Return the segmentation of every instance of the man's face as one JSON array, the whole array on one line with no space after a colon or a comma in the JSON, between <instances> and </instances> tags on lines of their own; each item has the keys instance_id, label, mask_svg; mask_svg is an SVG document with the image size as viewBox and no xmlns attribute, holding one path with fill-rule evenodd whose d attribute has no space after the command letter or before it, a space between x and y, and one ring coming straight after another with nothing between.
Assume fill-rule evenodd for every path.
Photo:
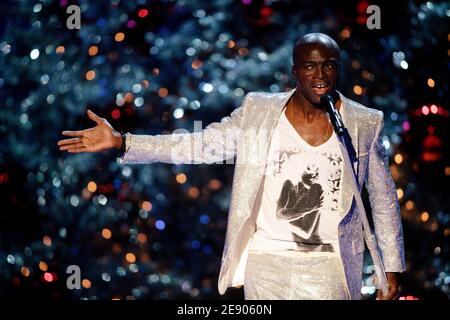
<instances>
[{"instance_id":1,"label":"man's face","mask_svg":"<svg viewBox=\"0 0 450 320\"><path fill-rule=\"evenodd\" d=\"M315 164L309 164L306 168L301 177L301 181L308 185L312 185L312 184L316 183L319 177L319 167Z\"/></svg>"},{"instance_id":2,"label":"man's face","mask_svg":"<svg viewBox=\"0 0 450 320\"><path fill-rule=\"evenodd\" d=\"M292 67L292 71L294 76L297 81L297 88L304 97L313 104L318 105L320 102L320 97L325 94L332 92L335 88L337 84L339 73L339 68L338 57L335 51L323 44L317 43L303 44L297 52L295 62L296 62Z\"/></svg>"}]
</instances>

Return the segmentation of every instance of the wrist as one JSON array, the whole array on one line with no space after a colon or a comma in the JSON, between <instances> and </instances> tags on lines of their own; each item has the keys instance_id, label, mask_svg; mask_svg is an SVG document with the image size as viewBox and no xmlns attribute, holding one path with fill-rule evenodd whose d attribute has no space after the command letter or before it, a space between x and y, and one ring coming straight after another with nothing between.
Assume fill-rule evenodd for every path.
<instances>
[{"instance_id":1,"label":"wrist","mask_svg":"<svg viewBox=\"0 0 450 320\"><path fill-rule=\"evenodd\" d=\"M120 132L114 131L113 134L113 142L112 147L115 149L119 150L121 149L122 141L122 136Z\"/></svg>"}]
</instances>

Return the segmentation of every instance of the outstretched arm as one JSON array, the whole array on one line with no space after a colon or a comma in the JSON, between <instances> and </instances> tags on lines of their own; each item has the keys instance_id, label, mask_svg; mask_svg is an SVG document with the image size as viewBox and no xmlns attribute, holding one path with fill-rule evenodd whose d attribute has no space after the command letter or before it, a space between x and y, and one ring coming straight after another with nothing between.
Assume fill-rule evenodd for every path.
<instances>
[{"instance_id":1,"label":"outstretched arm","mask_svg":"<svg viewBox=\"0 0 450 320\"><path fill-rule=\"evenodd\" d=\"M120 163L150 163L155 162L195 164L218 162L235 157L237 149L237 142L241 133L243 115L246 102L249 98L250 94L245 98L242 106L234 110L230 116L225 117L219 122L212 123L203 130L192 133L179 133L175 132L171 134L159 135L141 135L127 134L126 146L127 150L120 160ZM186 132L186 130L175 130L182 131Z\"/></svg>"},{"instance_id":2,"label":"outstretched arm","mask_svg":"<svg viewBox=\"0 0 450 320\"><path fill-rule=\"evenodd\" d=\"M110 125L106 119L100 117L90 110L88 110L87 114L90 119L96 122L96 126L88 129L77 131L63 131L62 134L74 138L59 140L57 143L61 151L66 151L70 153L93 152L99 152L113 148L120 149L121 145L121 135Z\"/></svg>"},{"instance_id":3,"label":"outstretched arm","mask_svg":"<svg viewBox=\"0 0 450 320\"><path fill-rule=\"evenodd\" d=\"M119 162L122 164L127 163L150 163L155 162L178 163L212 163L229 159L235 156L237 148L237 141L239 137L245 102L251 97L249 93L245 98L242 106L233 111L230 116L224 117L220 122L212 123L203 130L192 133L176 133L183 130L176 130L173 134L157 135L148 135L126 134L126 152L122 156ZM71 153L88 152L98 152L112 148L121 149L121 135L109 124L107 120L96 115L88 109L88 117L97 123L96 127L78 131L63 131L63 135L69 136L74 138L57 141L61 151L67 151Z\"/></svg>"}]
</instances>

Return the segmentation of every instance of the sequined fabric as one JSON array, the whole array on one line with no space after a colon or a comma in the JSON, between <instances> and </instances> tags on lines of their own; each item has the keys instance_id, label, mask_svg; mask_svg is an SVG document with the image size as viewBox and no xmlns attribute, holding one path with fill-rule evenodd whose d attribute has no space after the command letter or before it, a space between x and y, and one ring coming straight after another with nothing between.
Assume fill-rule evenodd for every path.
<instances>
[{"instance_id":1,"label":"sequined fabric","mask_svg":"<svg viewBox=\"0 0 450 320\"><path fill-rule=\"evenodd\" d=\"M257 252L251 252L248 257L248 261L246 269L244 291L246 300L349 300L349 295L346 286L342 264L339 254L335 254L292 252L288 255Z\"/></svg>"},{"instance_id":2,"label":"sequined fabric","mask_svg":"<svg viewBox=\"0 0 450 320\"><path fill-rule=\"evenodd\" d=\"M295 90L283 93L250 93L246 95L242 106L220 122L211 124L201 132L151 136L145 135L127 135L128 150L119 162L123 164L132 163L149 163L158 161L172 163L231 163L236 162L226 236L218 285L220 294L224 294L227 287L238 285L232 279L244 279L235 275L239 261L246 261L246 247L256 227L256 214L259 208L268 149L274 128L285 105ZM340 112L351 137L357 154L356 172L361 187L365 182L369 192L376 234L385 268L387 272L401 272L405 270L402 228L395 185L390 174L384 148L380 138L383 122L383 112L367 108L341 95L342 105ZM352 299L360 299L364 243L361 222L354 205L353 194L348 187L352 173L344 167L341 178L342 190L339 204L342 216L338 229L340 254L344 267L347 284Z\"/></svg>"}]
</instances>

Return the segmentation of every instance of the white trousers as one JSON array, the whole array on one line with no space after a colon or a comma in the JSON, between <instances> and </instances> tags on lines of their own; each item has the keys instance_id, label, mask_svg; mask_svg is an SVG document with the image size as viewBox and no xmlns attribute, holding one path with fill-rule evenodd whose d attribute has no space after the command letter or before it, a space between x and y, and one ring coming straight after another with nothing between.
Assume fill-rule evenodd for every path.
<instances>
[{"instance_id":1,"label":"white trousers","mask_svg":"<svg viewBox=\"0 0 450 320\"><path fill-rule=\"evenodd\" d=\"M244 283L244 292L246 300L348 300L350 297L346 283L345 276L341 259L338 253L320 252L304 252L292 251L280 253L254 252L249 253L246 269Z\"/></svg>"}]
</instances>

